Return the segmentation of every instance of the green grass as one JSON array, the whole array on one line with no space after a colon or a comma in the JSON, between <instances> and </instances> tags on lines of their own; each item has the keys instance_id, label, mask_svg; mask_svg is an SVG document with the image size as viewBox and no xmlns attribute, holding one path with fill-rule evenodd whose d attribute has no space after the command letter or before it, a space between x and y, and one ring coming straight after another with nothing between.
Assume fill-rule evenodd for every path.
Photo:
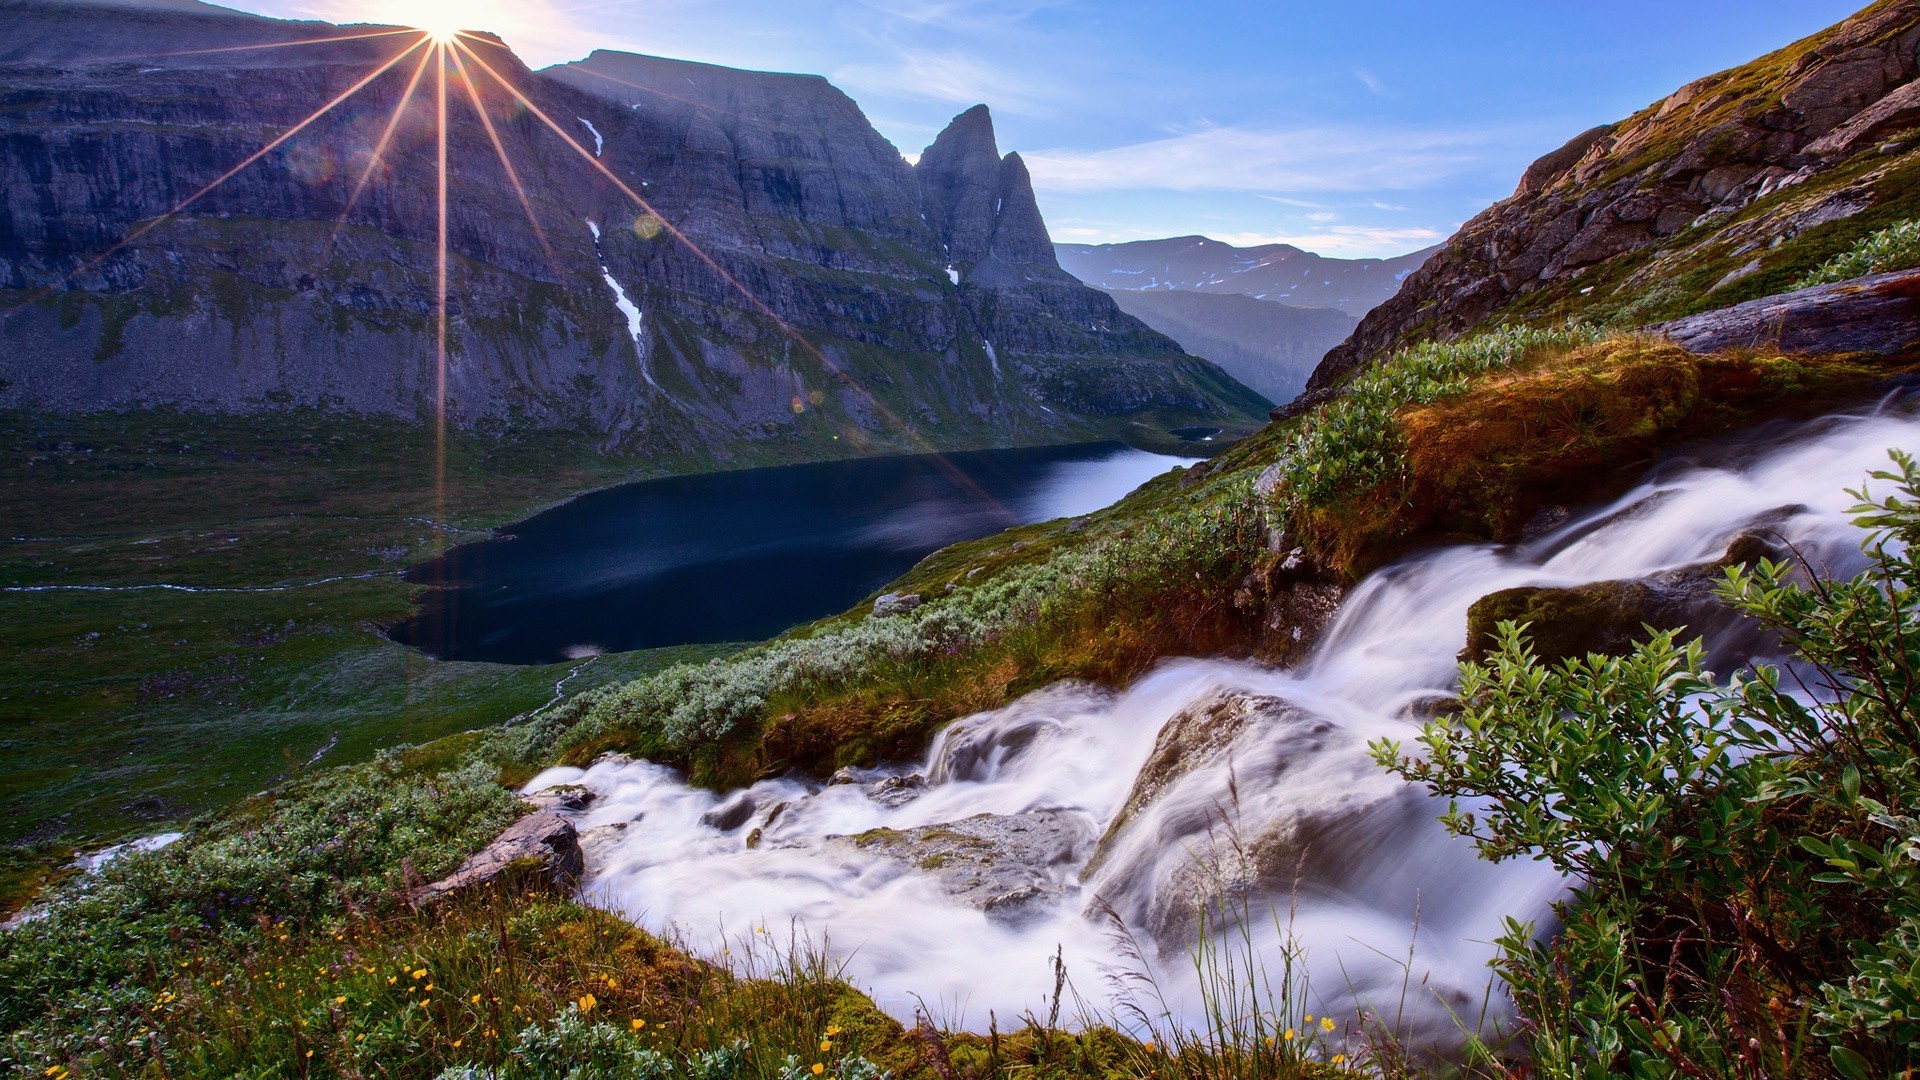
<instances>
[{"instance_id":1,"label":"green grass","mask_svg":"<svg viewBox=\"0 0 1920 1080\"><path fill-rule=\"evenodd\" d=\"M597 456L587 438L554 433L488 442L457 436L450 450L445 488L435 486L431 433L413 424L293 413L238 419L151 412L84 418L0 416L0 587L63 590L0 592L0 743L10 767L0 781L0 843L19 845L0 866L0 908L12 906L63 851L181 822L309 768L366 759L379 748L497 723L547 703L570 665L540 667L434 662L381 636L380 628L407 617L421 588L399 580L404 566L569 495L659 471ZM725 652L721 647L601 657L568 684L569 692L633 678L673 661ZM192 592L141 587L161 584L233 591Z\"/></svg>"}]
</instances>

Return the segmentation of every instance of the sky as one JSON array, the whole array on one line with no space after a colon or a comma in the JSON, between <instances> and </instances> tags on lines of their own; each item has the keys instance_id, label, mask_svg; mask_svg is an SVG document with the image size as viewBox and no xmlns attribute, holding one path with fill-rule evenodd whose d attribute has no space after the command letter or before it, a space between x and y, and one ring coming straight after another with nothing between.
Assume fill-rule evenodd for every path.
<instances>
[{"instance_id":1,"label":"sky","mask_svg":"<svg viewBox=\"0 0 1920 1080\"><path fill-rule=\"evenodd\" d=\"M954 115L982 101L993 110L1002 151L1020 150L1030 169L1054 240L1095 244L1199 233L1239 245L1281 242L1340 257L1392 256L1439 242L1477 212L1510 193L1527 164L1589 127L1625 117L1689 81L1751 59L1849 16L1867 0L1199 0L1187 3L1056 0L224 0L225 5L269 15L349 22L425 22L456 11L468 29L494 30L534 67L581 58L600 47L741 67L824 74L859 103L880 132L912 160Z\"/></svg>"}]
</instances>

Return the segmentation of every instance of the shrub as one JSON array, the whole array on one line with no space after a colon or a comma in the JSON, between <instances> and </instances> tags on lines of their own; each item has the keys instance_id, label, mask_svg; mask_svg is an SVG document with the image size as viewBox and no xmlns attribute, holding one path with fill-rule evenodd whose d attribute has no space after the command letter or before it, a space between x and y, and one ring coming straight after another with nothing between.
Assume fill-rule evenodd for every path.
<instances>
[{"instance_id":1,"label":"shrub","mask_svg":"<svg viewBox=\"0 0 1920 1080\"><path fill-rule=\"evenodd\" d=\"M1462 668L1463 714L1424 728L1425 759L1408 758L1390 741L1374 745L1382 764L1452 800L1443 822L1494 860L1524 856L1547 860L1581 883L1550 942L1535 941L1532 927L1510 924L1503 939L1503 971L1532 1027L1533 1050L1543 1076L1885 1076L1920 1062L1920 823L1911 814L1920 800L1920 640L1914 637L1920 616L1920 467L1896 451L1894 471L1873 474L1897 490L1878 502L1857 491L1871 569L1850 581L1801 583L1784 563L1729 569L1722 596L1782 638L1794 655L1786 672L1764 666L1723 684L1701 669L1701 647L1660 632L1625 657L1587 656L1548 666L1534 659L1520 624L1505 624L1490 661Z\"/></svg>"},{"instance_id":2,"label":"shrub","mask_svg":"<svg viewBox=\"0 0 1920 1080\"><path fill-rule=\"evenodd\" d=\"M1907 220L1869 234L1858 241L1848 250L1834 257L1795 282L1791 288L1802 289L1867 275L1897 271L1920 266L1920 220Z\"/></svg>"}]
</instances>

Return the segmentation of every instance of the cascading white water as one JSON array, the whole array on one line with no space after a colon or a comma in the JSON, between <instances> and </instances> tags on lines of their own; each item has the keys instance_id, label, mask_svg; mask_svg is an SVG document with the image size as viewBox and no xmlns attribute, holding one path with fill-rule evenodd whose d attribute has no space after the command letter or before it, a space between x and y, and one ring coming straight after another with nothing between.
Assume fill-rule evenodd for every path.
<instances>
[{"instance_id":1,"label":"cascading white water","mask_svg":"<svg viewBox=\"0 0 1920 1080\"><path fill-rule=\"evenodd\" d=\"M1349 1017L1361 1009L1406 1016L1413 1037L1440 1040L1475 1022L1489 996L1491 944L1505 916L1544 922L1566 885L1540 863L1488 864L1434 822L1441 806L1377 769L1364 747L1373 738L1412 740L1422 703L1451 693L1470 604L1499 589L1635 578L1716 559L1738 533L1761 524L1839 574L1858 566L1860 533L1847 520L1848 495L1893 447L1920 447L1920 421L1903 407L1867 413L1773 428L1660 469L1627 495L1522 546L1456 546L1419 553L1373 575L1354 591L1310 659L1290 671L1206 659L1168 662L1124 693L1061 685L949 726L922 762L865 777L924 775L921 793L785 777L727 797L687 787L671 769L629 760L544 772L527 789L581 783L600 795L580 820L590 857L583 893L655 929L671 929L718 957L725 946L794 925L848 959L850 976L902 1017L924 1006L945 1023L979 1025L1045 1009L1059 947L1084 996L1100 999L1099 970L1138 970L1141 961L1113 930L1116 915L1131 931L1175 1017L1195 1014L1200 988L1183 953L1197 941L1197 894L1234 885L1259 917L1248 920L1255 948L1277 965L1284 933L1303 949L1313 1012ZM961 822L981 814L1009 819L1045 844L1021 855L1047 888L1027 904L991 914L955 899L951 884L883 843L829 838ZM1153 778L1151 799L1128 800L1168 721L1228 694L1271 696L1250 721L1214 732L1224 744Z\"/></svg>"}]
</instances>

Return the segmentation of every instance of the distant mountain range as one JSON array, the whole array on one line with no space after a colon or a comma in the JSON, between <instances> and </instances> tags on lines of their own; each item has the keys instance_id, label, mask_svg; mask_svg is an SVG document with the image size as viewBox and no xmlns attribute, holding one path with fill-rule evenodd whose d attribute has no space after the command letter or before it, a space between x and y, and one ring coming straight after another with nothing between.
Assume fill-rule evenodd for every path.
<instances>
[{"instance_id":1,"label":"distant mountain range","mask_svg":"<svg viewBox=\"0 0 1920 1080\"><path fill-rule=\"evenodd\" d=\"M453 424L478 430L575 429L607 451L698 462L839 457L848 452L1067 442L1191 424L1255 424L1266 406L1253 393L1060 270L1021 158L1000 152L986 107L965 111L913 165L877 133L853 101L819 76L760 73L612 52L536 73L491 39L466 61L491 126L483 125L463 80L449 78L449 325L445 407ZM431 76L396 121L418 58L398 55L419 37L262 18L200 4L3 0L0 16L0 409L79 412L153 406L241 414L305 407L418 419L436 408L436 150ZM241 169L234 168L338 97L341 103ZM601 170L644 194L659 216L640 210ZM394 140L361 192L385 130ZM165 215L207 184L213 187L178 216Z\"/></svg>"},{"instance_id":2,"label":"distant mountain range","mask_svg":"<svg viewBox=\"0 0 1920 1080\"><path fill-rule=\"evenodd\" d=\"M1358 318L1398 292L1401 283L1438 248L1430 248L1389 259L1343 259L1326 257L1285 244L1240 248L1200 235L1106 245L1056 244L1061 266L1080 280L1100 288L1115 291L1175 290L1242 295L1298 307L1335 308Z\"/></svg>"},{"instance_id":3,"label":"distant mountain range","mask_svg":"<svg viewBox=\"0 0 1920 1080\"><path fill-rule=\"evenodd\" d=\"M1178 290L1125 291L1107 290L1122 310L1178 342L1190 352L1216 362L1231 375L1275 403L1287 402L1301 393L1317 363L1355 330L1359 320L1346 312L1330 308L1301 308L1240 295Z\"/></svg>"},{"instance_id":4,"label":"distant mountain range","mask_svg":"<svg viewBox=\"0 0 1920 1080\"><path fill-rule=\"evenodd\" d=\"M1432 248L1389 259L1343 259L1324 257L1283 243L1243 249L1201 236L1104 245L1056 244L1060 265L1081 280L1108 292L1123 310L1180 343L1188 351L1215 361L1240 381L1279 403L1299 395L1320 358L1346 340L1366 313L1395 295L1403 281L1438 249Z\"/></svg>"}]
</instances>

